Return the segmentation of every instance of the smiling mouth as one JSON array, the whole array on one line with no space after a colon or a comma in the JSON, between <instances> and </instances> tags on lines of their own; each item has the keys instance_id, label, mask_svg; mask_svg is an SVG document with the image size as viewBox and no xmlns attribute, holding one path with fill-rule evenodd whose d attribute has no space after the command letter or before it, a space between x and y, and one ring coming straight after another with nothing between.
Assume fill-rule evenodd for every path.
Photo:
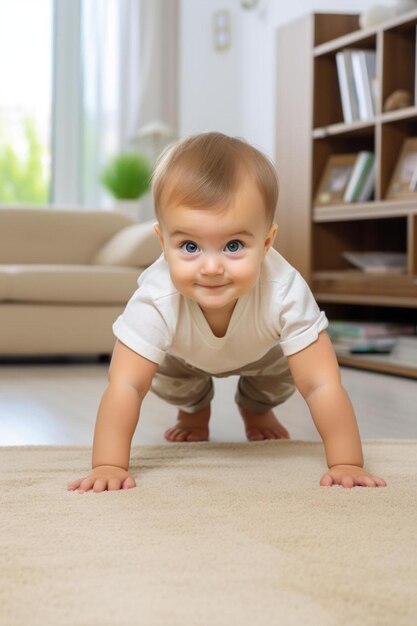
<instances>
[{"instance_id":1,"label":"smiling mouth","mask_svg":"<svg viewBox=\"0 0 417 626\"><path fill-rule=\"evenodd\" d=\"M224 287L227 285L202 285L200 284L199 286L206 289L218 289L222 287Z\"/></svg>"}]
</instances>

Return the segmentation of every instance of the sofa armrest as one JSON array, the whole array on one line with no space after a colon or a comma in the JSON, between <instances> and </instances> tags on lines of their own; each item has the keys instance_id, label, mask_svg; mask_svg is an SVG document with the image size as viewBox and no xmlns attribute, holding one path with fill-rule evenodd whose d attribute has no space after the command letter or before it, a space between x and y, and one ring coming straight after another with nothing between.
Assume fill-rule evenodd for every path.
<instances>
[{"instance_id":1,"label":"sofa armrest","mask_svg":"<svg viewBox=\"0 0 417 626\"><path fill-rule=\"evenodd\" d=\"M103 245L90 262L94 265L107 265L133 267L146 267L152 264L161 254L161 247L154 230L155 220L149 220L149 221L128 226L122 229Z\"/></svg>"}]
</instances>

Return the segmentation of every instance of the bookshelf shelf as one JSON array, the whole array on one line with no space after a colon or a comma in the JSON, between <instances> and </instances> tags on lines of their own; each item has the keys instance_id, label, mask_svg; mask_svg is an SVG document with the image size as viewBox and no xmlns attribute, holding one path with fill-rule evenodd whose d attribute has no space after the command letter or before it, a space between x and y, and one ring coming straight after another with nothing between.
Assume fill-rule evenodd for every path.
<instances>
[{"instance_id":1,"label":"bookshelf shelf","mask_svg":"<svg viewBox=\"0 0 417 626\"><path fill-rule=\"evenodd\" d=\"M405 120L413 121L417 119L417 107L414 106L390 112L386 112L371 119L362 121L356 121L349 124L343 123L337 123L322 127L314 128L312 132L313 139L320 139L335 135L348 134L356 135L367 134L374 132L376 126L382 124Z\"/></svg>"},{"instance_id":2,"label":"bookshelf shelf","mask_svg":"<svg viewBox=\"0 0 417 626\"><path fill-rule=\"evenodd\" d=\"M313 207L313 222L317 223L322 222L344 221L355 220L364 220L372 218L379 218L397 216L402 216L417 215L417 202L413 201L390 201L385 200L362 203L354 203L321 207Z\"/></svg>"},{"instance_id":3,"label":"bookshelf shelf","mask_svg":"<svg viewBox=\"0 0 417 626\"><path fill-rule=\"evenodd\" d=\"M359 30L359 16L354 14L313 13L278 29L277 54L277 148L276 159L280 180L280 197L277 220L280 226L277 249L299 270L310 285L317 300L331 319L380 320L417 325L417 196L399 200L386 198L404 140L410 137L417 137L417 105L383 113L384 102L395 90L404 89L415 95L417 9L406 14L366 30ZM326 166L332 156L357 154L371 151L375 156L375 189L370 201L314 206ZM347 57L371 56L369 50L375 53L377 72L377 88L373 95L373 117L346 122L346 105L342 105L338 72L341 51ZM406 260L406 266L402 272L369 273L354 269L345 256L345 252L355 253L374 252L400 253ZM343 364L417 378L417 366L400 364L386 354L371 358L349 355L339 359Z\"/></svg>"},{"instance_id":4,"label":"bookshelf shelf","mask_svg":"<svg viewBox=\"0 0 417 626\"><path fill-rule=\"evenodd\" d=\"M390 112L386 112L377 118L376 123L385 123L394 122L399 120L403 120L412 119L417 117L417 106L413 106L402 109Z\"/></svg>"},{"instance_id":5,"label":"bookshelf shelf","mask_svg":"<svg viewBox=\"0 0 417 626\"><path fill-rule=\"evenodd\" d=\"M361 48L367 48L371 49L375 47L375 41L378 30L376 27L365 31L357 30L354 32L340 37L334 40L318 46L314 49L313 53L315 58L335 53L340 49L353 47L360 44ZM358 22L358 28L359 26L359 20Z\"/></svg>"},{"instance_id":6,"label":"bookshelf shelf","mask_svg":"<svg viewBox=\"0 0 417 626\"><path fill-rule=\"evenodd\" d=\"M383 307L410 308L417 308L417 297L392 297L386 296L355 294L347 292L342 294L323 291L315 290L315 297L322 303L345 304L350 304L363 306L365 305Z\"/></svg>"},{"instance_id":7,"label":"bookshelf shelf","mask_svg":"<svg viewBox=\"0 0 417 626\"><path fill-rule=\"evenodd\" d=\"M341 123L333 124L328 126L316 128L313 131L313 139L319 139L331 136L344 134L361 135L368 135L373 133L376 120L374 119L370 119L365 121L356 121L349 124Z\"/></svg>"}]
</instances>

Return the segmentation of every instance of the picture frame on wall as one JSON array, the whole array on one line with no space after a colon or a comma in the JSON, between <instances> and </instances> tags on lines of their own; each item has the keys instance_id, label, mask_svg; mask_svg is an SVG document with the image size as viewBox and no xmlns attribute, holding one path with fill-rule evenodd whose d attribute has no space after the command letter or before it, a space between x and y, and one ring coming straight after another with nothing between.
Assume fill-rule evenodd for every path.
<instances>
[{"instance_id":1,"label":"picture frame on wall","mask_svg":"<svg viewBox=\"0 0 417 626\"><path fill-rule=\"evenodd\" d=\"M345 204L344 195L357 158L357 152L350 154L335 154L330 156L327 161L315 196L314 203L315 206L325 206L339 204Z\"/></svg>"},{"instance_id":2,"label":"picture frame on wall","mask_svg":"<svg viewBox=\"0 0 417 626\"><path fill-rule=\"evenodd\" d=\"M398 199L415 198L417 193L417 137L412 137L404 140L392 177L390 181L386 195L386 199Z\"/></svg>"}]
</instances>

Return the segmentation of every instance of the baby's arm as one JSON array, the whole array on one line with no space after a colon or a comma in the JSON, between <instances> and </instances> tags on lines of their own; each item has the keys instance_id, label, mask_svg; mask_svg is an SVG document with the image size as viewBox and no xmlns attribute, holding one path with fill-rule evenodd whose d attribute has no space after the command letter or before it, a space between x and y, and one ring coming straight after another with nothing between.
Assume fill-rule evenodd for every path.
<instances>
[{"instance_id":1,"label":"baby's arm","mask_svg":"<svg viewBox=\"0 0 417 626\"><path fill-rule=\"evenodd\" d=\"M323 487L339 483L344 487L351 487L357 485L374 487L386 485L385 481L378 477L372 476L363 469L363 456L359 431L351 401L341 382L340 372L335 353L327 333L323 330L315 342L303 350L287 358L296 386L308 404L313 420L324 444L329 471L324 474L320 483Z\"/></svg>"},{"instance_id":2,"label":"baby's arm","mask_svg":"<svg viewBox=\"0 0 417 626\"><path fill-rule=\"evenodd\" d=\"M79 489L83 492L92 489L96 492L134 487L136 483L128 473L130 454L131 441L138 422L142 401L150 387L154 375L158 366L154 363L139 355L117 340L113 353L109 371L109 383L103 395L98 411L94 436L92 464L92 471L88 476L73 482L68 485L69 490Z\"/></svg>"}]
</instances>

